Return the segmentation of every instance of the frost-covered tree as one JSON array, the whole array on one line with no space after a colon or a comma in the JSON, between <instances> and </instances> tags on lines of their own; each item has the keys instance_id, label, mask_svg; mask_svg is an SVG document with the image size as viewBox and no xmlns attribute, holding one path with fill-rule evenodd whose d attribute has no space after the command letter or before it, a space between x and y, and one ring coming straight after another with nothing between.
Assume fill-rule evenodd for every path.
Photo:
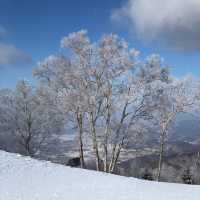
<instances>
[{"instance_id":1,"label":"frost-covered tree","mask_svg":"<svg viewBox=\"0 0 200 200\"><path fill-rule=\"evenodd\" d=\"M192 111L199 102L199 85L197 81L193 78L189 76L179 79L172 79L170 83L166 84L166 83L161 84L160 82L154 83L156 84L151 85L152 96L149 100L149 107L154 106L154 119L156 119L158 127L159 127L160 139L159 157L157 177L156 178L158 182L160 179L162 168L164 150L168 132L172 125L176 120L180 113L184 113Z\"/></svg>"},{"instance_id":2,"label":"frost-covered tree","mask_svg":"<svg viewBox=\"0 0 200 200\"><path fill-rule=\"evenodd\" d=\"M93 145L93 149L96 160L96 169L100 170L101 159L103 162L103 170L107 172L113 172L119 158L122 149L130 137L139 131L139 121L144 119L150 117L150 111L146 102L146 97L150 95L148 85L153 82L159 80L162 82L168 82L168 71L157 62L158 58L154 55L146 64L142 64L137 60L138 53L135 49L130 49L126 41L113 34L105 35L98 41L94 43L90 41L85 30L70 34L61 40L61 48L68 53L64 56L51 56L41 63L34 73L40 80L50 87L57 93L60 100L60 104L68 115L70 114L77 126L79 135L79 149L82 167L84 163L83 148L83 130L89 134Z\"/></svg>"},{"instance_id":3,"label":"frost-covered tree","mask_svg":"<svg viewBox=\"0 0 200 200\"><path fill-rule=\"evenodd\" d=\"M128 80L125 74L131 71L131 69L134 65L134 59L136 55L136 51L129 51L126 42L115 35L109 35L105 36L97 43L91 43L85 32L87 31L81 31L79 32L70 34L68 37L64 37L61 42L61 46L70 50L73 55L70 59L65 58L64 65L62 63L60 59L56 58L58 62L56 65L52 66L50 60L46 66L42 65L35 73L39 78L45 79L53 85L59 85L60 88L58 93L64 103L67 112L72 112L79 128L80 159L83 157L82 141L83 123L83 119L88 120L89 130L92 140L96 161L97 170L100 170L100 157L99 152L100 144L99 137L103 143L105 172L107 167L108 136L111 129L111 112L114 113L113 111L114 101L117 102L119 91L123 88L119 85ZM54 76L65 65L66 70L62 77ZM105 122L105 130L100 135L99 130L99 124Z\"/></svg>"},{"instance_id":4,"label":"frost-covered tree","mask_svg":"<svg viewBox=\"0 0 200 200\"><path fill-rule=\"evenodd\" d=\"M8 89L1 89L0 92L0 122L1 132L7 132L9 130L10 126L7 122L13 117L12 107L14 103L14 95L12 90Z\"/></svg>"},{"instance_id":5,"label":"frost-covered tree","mask_svg":"<svg viewBox=\"0 0 200 200\"><path fill-rule=\"evenodd\" d=\"M35 89L26 81L18 81L15 91L10 92L9 96L4 94L1 100L1 105L4 112L4 115L0 117L0 125L5 128L16 136L20 144L23 148L23 153L30 156L34 156L40 150L41 146L45 143L47 138L51 136L51 134L55 134L62 130L63 124L63 120L61 115L59 115L57 110L53 103L50 99L49 96L47 101L47 96L43 87Z\"/></svg>"},{"instance_id":6,"label":"frost-covered tree","mask_svg":"<svg viewBox=\"0 0 200 200\"><path fill-rule=\"evenodd\" d=\"M115 107L116 113L114 113L114 118L112 128L114 131L114 137L112 137L110 143L113 144L111 162L110 161L109 171L113 172L117 163L120 154L122 149L126 145L127 141L135 143L135 136L139 133L144 132L145 127L147 122L152 118L152 111L153 107L150 108L146 100L151 94L149 92L148 85L158 80L161 82L167 82L168 78L168 71L166 67L161 66L161 63L155 62L161 58L158 56L152 55L147 61L146 63L139 63L139 66L135 66L133 73L128 72L126 75L126 82L123 78L123 83L120 85L116 100L113 104Z\"/></svg>"},{"instance_id":7,"label":"frost-covered tree","mask_svg":"<svg viewBox=\"0 0 200 200\"><path fill-rule=\"evenodd\" d=\"M1 148L5 150L11 150L15 151L17 149L17 145L14 144L16 138L13 132L12 131L13 124L9 122L13 121L14 116L13 109L12 110L14 103L14 94L12 90L10 89L1 89L0 92L0 125L1 143Z\"/></svg>"},{"instance_id":8,"label":"frost-covered tree","mask_svg":"<svg viewBox=\"0 0 200 200\"><path fill-rule=\"evenodd\" d=\"M81 163L81 167L84 168L85 164L84 163L83 140L84 126L83 126L85 111L85 97L87 95L83 92L85 87L83 78L81 78L81 74L80 66L75 63L72 64L71 60L63 56L51 56L39 63L39 68L34 71L34 75L41 80L42 84L46 86L52 91L57 95L57 104L62 112L70 123L76 124L74 126L76 127L78 132L79 148L79 154Z\"/></svg>"}]
</instances>

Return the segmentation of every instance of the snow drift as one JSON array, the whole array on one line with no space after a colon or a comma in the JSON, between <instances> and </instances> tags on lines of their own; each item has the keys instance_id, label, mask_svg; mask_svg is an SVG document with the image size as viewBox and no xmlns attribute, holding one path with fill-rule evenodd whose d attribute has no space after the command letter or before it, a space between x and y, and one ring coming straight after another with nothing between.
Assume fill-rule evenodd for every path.
<instances>
[{"instance_id":1,"label":"snow drift","mask_svg":"<svg viewBox=\"0 0 200 200\"><path fill-rule=\"evenodd\" d=\"M160 183L145 181L108 174L72 168L59 165L44 161L38 161L27 157L23 157L19 155L4 152L0 151L0 200L199 200L200 196L200 186L193 186L176 184Z\"/></svg>"}]
</instances>

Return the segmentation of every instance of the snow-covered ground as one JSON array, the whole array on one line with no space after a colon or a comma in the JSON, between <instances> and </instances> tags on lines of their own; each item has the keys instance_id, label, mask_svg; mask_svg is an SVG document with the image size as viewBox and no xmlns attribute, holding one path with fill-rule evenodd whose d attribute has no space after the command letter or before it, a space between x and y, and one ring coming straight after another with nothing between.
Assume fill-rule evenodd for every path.
<instances>
[{"instance_id":1,"label":"snow-covered ground","mask_svg":"<svg viewBox=\"0 0 200 200\"><path fill-rule=\"evenodd\" d=\"M200 200L200 186L194 186L175 184L160 183L144 181L132 178L129 178L113 175L78 169L66 167L48 162L34 160L30 158L4 152L0 151L0 200Z\"/></svg>"}]
</instances>

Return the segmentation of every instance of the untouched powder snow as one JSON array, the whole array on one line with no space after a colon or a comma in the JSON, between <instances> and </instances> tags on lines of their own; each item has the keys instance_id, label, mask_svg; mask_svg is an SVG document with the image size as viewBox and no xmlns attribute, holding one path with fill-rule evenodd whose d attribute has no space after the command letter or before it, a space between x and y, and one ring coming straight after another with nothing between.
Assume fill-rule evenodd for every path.
<instances>
[{"instance_id":1,"label":"untouched powder snow","mask_svg":"<svg viewBox=\"0 0 200 200\"><path fill-rule=\"evenodd\" d=\"M147 181L107 174L67 167L43 161L38 161L30 158L4 152L0 151L0 200L200 200L200 186L193 186L177 184L159 183Z\"/></svg>"}]
</instances>

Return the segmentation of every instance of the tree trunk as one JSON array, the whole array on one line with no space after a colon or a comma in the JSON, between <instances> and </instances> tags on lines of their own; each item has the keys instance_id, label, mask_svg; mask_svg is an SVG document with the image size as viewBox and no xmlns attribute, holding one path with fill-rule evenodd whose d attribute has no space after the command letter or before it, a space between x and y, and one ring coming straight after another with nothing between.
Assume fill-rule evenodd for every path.
<instances>
[{"instance_id":1,"label":"tree trunk","mask_svg":"<svg viewBox=\"0 0 200 200\"><path fill-rule=\"evenodd\" d=\"M104 172L108 172L108 153L107 146L105 146L104 149Z\"/></svg>"},{"instance_id":2,"label":"tree trunk","mask_svg":"<svg viewBox=\"0 0 200 200\"><path fill-rule=\"evenodd\" d=\"M121 153L118 151L120 150L121 152L121 149L118 148L117 150L117 142L115 142L113 146L111 156L111 160L109 166L109 173L112 173L113 171L113 167L114 169L113 165L115 165L115 162L116 164L118 157L116 160L116 155ZM119 135L123 122L124 118L125 119L124 117L121 121L120 125L117 130L116 133L116 138L114 139L118 140L119 139ZM124 136L121 141L122 146L124 141Z\"/></svg>"},{"instance_id":3,"label":"tree trunk","mask_svg":"<svg viewBox=\"0 0 200 200\"><path fill-rule=\"evenodd\" d=\"M125 105L124 105L122 114L119 126L116 131L116 136L115 140L116 140L113 146L111 156L111 160L109 166L109 173L113 173L114 169L116 164L121 151L122 145L120 148L119 147L116 153L117 143L117 142L119 138L121 129L124 122L124 121L128 115L126 111L127 109L128 103L127 101ZM121 141L121 144L123 145L125 137L123 137Z\"/></svg>"},{"instance_id":4,"label":"tree trunk","mask_svg":"<svg viewBox=\"0 0 200 200\"><path fill-rule=\"evenodd\" d=\"M96 170L99 171L100 171L100 160L98 146L97 138L96 133L94 118L92 111L90 114L90 123L92 135L93 145L93 149L95 154L96 164Z\"/></svg>"},{"instance_id":5,"label":"tree trunk","mask_svg":"<svg viewBox=\"0 0 200 200\"><path fill-rule=\"evenodd\" d=\"M115 158L116 144L114 144L112 151L112 155L111 160L109 166L109 170L108 168L109 172L109 173L113 173L111 172L112 170L111 171Z\"/></svg>"},{"instance_id":6,"label":"tree trunk","mask_svg":"<svg viewBox=\"0 0 200 200\"><path fill-rule=\"evenodd\" d=\"M30 148L29 140L27 140L25 146L26 151L26 155L32 157L31 151Z\"/></svg>"},{"instance_id":7,"label":"tree trunk","mask_svg":"<svg viewBox=\"0 0 200 200\"><path fill-rule=\"evenodd\" d=\"M32 126L31 115L29 114L27 118L27 124L28 128L27 132L27 136L25 140L25 145L26 151L28 156L33 157L34 154L33 149L32 150L30 145L32 138L32 134L31 130Z\"/></svg>"},{"instance_id":8,"label":"tree trunk","mask_svg":"<svg viewBox=\"0 0 200 200\"><path fill-rule=\"evenodd\" d=\"M124 144L125 137L123 137L120 144L119 145L117 150L114 154L114 156L112 162L111 164L110 162L109 172L112 173L113 173L116 167L117 163L118 160L121 152L121 150Z\"/></svg>"},{"instance_id":9,"label":"tree trunk","mask_svg":"<svg viewBox=\"0 0 200 200\"><path fill-rule=\"evenodd\" d=\"M81 168L84 168L85 166L84 158L83 145L83 139L82 141L83 133L83 118L82 114L78 114L77 112L77 119L79 130L79 152L80 162Z\"/></svg>"},{"instance_id":10,"label":"tree trunk","mask_svg":"<svg viewBox=\"0 0 200 200\"><path fill-rule=\"evenodd\" d=\"M110 111L110 106L108 96L107 98L107 109L106 124L105 134L104 143L104 172L108 172L108 140L110 128L110 120L111 116Z\"/></svg>"},{"instance_id":11,"label":"tree trunk","mask_svg":"<svg viewBox=\"0 0 200 200\"><path fill-rule=\"evenodd\" d=\"M160 149L159 156L158 169L156 179L158 181L160 181L161 174L163 162L164 149L165 137L166 133L165 135L165 131L163 131L160 137Z\"/></svg>"}]
</instances>

